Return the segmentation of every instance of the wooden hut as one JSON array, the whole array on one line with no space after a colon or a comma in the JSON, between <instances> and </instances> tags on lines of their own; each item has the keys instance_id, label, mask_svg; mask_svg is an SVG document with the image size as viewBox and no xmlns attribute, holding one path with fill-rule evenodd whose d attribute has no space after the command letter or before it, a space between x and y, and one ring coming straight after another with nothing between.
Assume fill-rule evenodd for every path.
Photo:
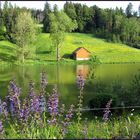
<instances>
[{"instance_id":1,"label":"wooden hut","mask_svg":"<svg viewBox=\"0 0 140 140\"><path fill-rule=\"evenodd\" d=\"M73 59L78 60L89 60L90 58L90 52L86 49L84 47L80 47L78 48L72 53L73 57Z\"/></svg>"}]
</instances>

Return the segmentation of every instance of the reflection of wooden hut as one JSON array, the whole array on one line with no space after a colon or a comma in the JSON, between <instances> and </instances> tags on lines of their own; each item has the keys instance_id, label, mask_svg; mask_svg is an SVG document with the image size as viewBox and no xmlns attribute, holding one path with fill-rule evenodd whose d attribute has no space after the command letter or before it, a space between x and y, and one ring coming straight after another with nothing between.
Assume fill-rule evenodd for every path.
<instances>
[{"instance_id":1,"label":"reflection of wooden hut","mask_svg":"<svg viewBox=\"0 0 140 140\"><path fill-rule=\"evenodd\" d=\"M76 73L78 77L78 75L85 77L83 78L86 78L89 72L89 65L77 65Z\"/></svg>"},{"instance_id":2,"label":"reflection of wooden hut","mask_svg":"<svg viewBox=\"0 0 140 140\"><path fill-rule=\"evenodd\" d=\"M86 49L84 47L80 47L78 48L74 51L72 55L73 55L73 59L78 60L89 60L90 58L90 52Z\"/></svg>"}]
</instances>

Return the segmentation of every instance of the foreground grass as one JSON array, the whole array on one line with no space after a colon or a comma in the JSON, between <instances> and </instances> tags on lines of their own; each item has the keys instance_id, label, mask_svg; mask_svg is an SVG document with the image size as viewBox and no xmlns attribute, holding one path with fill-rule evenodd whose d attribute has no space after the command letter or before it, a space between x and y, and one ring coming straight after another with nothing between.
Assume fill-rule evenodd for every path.
<instances>
[{"instance_id":1,"label":"foreground grass","mask_svg":"<svg viewBox=\"0 0 140 140\"><path fill-rule=\"evenodd\" d=\"M140 131L140 116L131 116L129 117L124 116L118 117L112 119L107 122L106 123L102 121L103 120L97 118L97 119L90 120L85 124L84 120L80 125L78 129L77 123L73 122L71 126L69 127L69 131L67 135L67 138L90 138L88 139L95 138L103 138L107 139L116 138L133 138L137 136L137 135ZM79 130L79 131L77 134L76 131Z\"/></svg>"},{"instance_id":2,"label":"foreground grass","mask_svg":"<svg viewBox=\"0 0 140 140\"><path fill-rule=\"evenodd\" d=\"M94 37L92 34L72 33L67 33L65 40L61 48L61 53L60 51L61 56L65 62L74 63L75 61L69 58L71 54L76 48L80 47L84 47L88 49L91 53L93 56L97 56L101 63L117 63L136 62L140 62L140 50L135 48L132 48L128 46L123 44L113 43L106 42L105 40ZM46 64L46 61L51 63L55 62L56 58L55 53L54 51L51 52L52 45L50 40L49 38L49 34L44 33L40 33L42 34L38 35L37 39L34 43L30 45L30 54L27 59L26 62L28 63L32 63L37 62L35 63L45 62ZM0 59L5 61L9 61L13 60L16 55L15 46L14 44L10 43L7 41L0 41Z\"/></svg>"},{"instance_id":3,"label":"foreground grass","mask_svg":"<svg viewBox=\"0 0 140 140\"><path fill-rule=\"evenodd\" d=\"M113 119L107 121L106 123L102 121L103 120L97 118L92 120L88 120L85 124L85 121L80 121L82 122L78 125L77 121L72 121L67 130L67 132L64 138L73 139L79 138L81 139L85 138L86 139L92 139L92 138L96 139L100 139L102 138L107 139L116 138L116 139L120 138L131 139L136 137L140 131L140 116L138 115L134 115L136 116L127 116L117 117ZM45 123L42 125L38 123L37 122L35 127L32 123L30 126L28 125L19 126L19 125L15 123L10 123L12 124L7 124L7 129L5 129L5 134L6 132L5 138L9 139L14 138L37 138L42 139L40 138L53 139L61 139L60 128L58 125L52 126L51 126L46 123ZM20 130L21 128L22 130L22 131Z\"/></svg>"}]
</instances>

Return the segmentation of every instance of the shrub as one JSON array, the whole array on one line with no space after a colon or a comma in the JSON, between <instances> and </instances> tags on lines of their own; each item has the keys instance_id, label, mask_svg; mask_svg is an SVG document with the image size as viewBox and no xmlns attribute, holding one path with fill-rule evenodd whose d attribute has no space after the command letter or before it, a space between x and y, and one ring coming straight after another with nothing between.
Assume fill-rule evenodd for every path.
<instances>
[{"instance_id":1,"label":"shrub","mask_svg":"<svg viewBox=\"0 0 140 140\"><path fill-rule=\"evenodd\" d=\"M111 98L112 100L111 108L112 107L114 107L118 105L118 97L112 94L104 93L97 93L99 94L95 94L93 98L89 101L89 107L93 109L94 108L105 108L106 105ZM100 110L94 111L95 115L96 113L97 115L102 113L104 111Z\"/></svg>"},{"instance_id":2,"label":"shrub","mask_svg":"<svg viewBox=\"0 0 140 140\"><path fill-rule=\"evenodd\" d=\"M0 35L0 41L5 40L5 37L2 35Z\"/></svg>"},{"instance_id":3,"label":"shrub","mask_svg":"<svg viewBox=\"0 0 140 140\"><path fill-rule=\"evenodd\" d=\"M100 59L95 55L91 55L90 60L91 62L100 63Z\"/></svg>"}]
</instances>

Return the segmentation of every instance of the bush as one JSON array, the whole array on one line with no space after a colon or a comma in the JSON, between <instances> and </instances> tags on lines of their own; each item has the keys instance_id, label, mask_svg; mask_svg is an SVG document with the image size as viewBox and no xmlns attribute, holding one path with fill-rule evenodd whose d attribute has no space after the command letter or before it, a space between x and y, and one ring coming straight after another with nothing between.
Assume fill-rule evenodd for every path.
<instances>
[{"instance_id":1,"label":"bush","mask_svg":"<svg viewBox=\"0 0 140 140\"><path fill-rule=\"evenodd\" d=\"M90 60L91 62L100 63L100 62L99 58L95 55L92 55L90 58Z\"/></svg>"},{"instance_id":2,"label":"bush","mask_svg":"<svg viewBox=\"0 0 140 140\"><path fill-rule=\"evenodd\" d=\"M0 35L0 41L5 40L5 37L2 35Z\"/></svg>"},{"instance_id":3,"label":"bush","mask_svg":"<svg viewBox=\"0 0 140 140\"><path fill-rule=\"evenodd\" d=\"M93 98L89 101L89 107L92 108L105 108L106 106L106 105L111 98L112 100L111 107L115 107L118 106L118 101L119 101L117 96L113 95L114 94L102 93L97 93L99 94L95 94ZM104 111L102 110L98 110L93 112L96 114L100 114Z\"/></svg>"}]
</instances>

